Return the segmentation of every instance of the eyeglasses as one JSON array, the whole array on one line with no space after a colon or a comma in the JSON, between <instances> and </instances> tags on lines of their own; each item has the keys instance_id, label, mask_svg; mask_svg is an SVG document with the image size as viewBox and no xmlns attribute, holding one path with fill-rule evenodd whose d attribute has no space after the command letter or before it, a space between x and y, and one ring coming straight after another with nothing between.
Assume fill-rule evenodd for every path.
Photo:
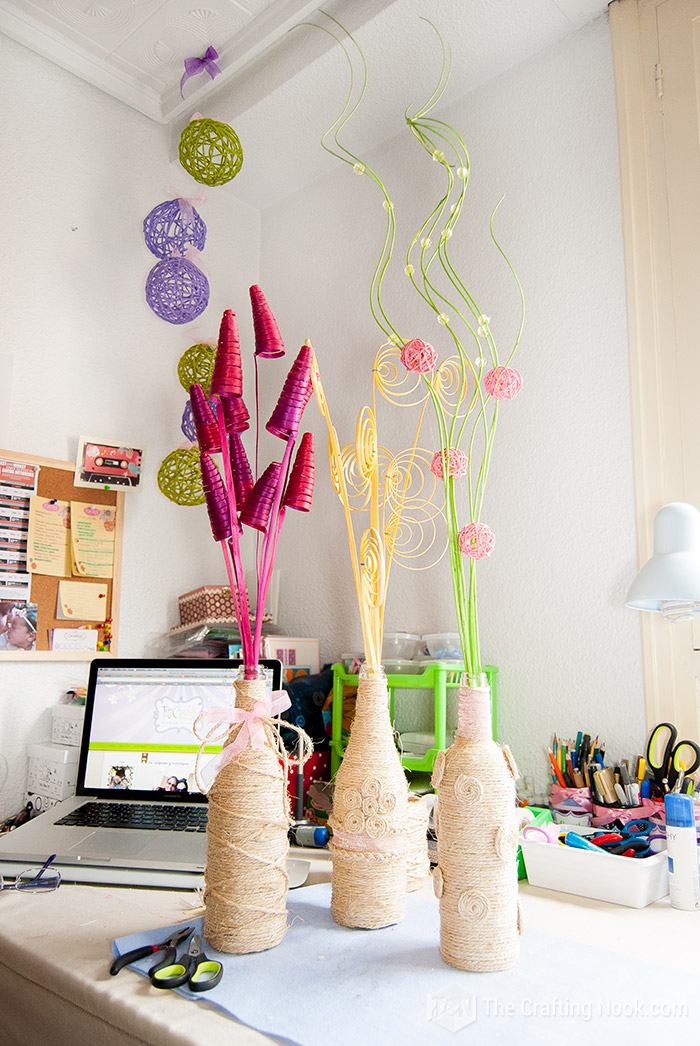
<instances>
[{"instance_id":1,"label":"eyeglasses","mask_svg":"<svg viewBox=\"0 0 700 1046\"><path fill-rule=\"evenodd\" d=\"M4 881L0 874L0 891L14 889L34 893L40 892L44 893L54 891L60 886L61 880L60 872L54 868L46 874L49 867L55 858L55 854L50 856L41 868L29 868L17 874L14 882L10 883Z\"/></svg>"}]
</instances>

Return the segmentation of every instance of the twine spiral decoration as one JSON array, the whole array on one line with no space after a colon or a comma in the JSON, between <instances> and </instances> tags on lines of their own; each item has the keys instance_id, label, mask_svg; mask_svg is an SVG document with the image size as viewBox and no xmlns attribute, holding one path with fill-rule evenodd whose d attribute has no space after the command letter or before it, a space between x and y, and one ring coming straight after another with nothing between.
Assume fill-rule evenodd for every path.
<instances>
[{"instance_id":1,"label":"twine spiral decoration","mask_svg":"<svg viewBox=\"0 0 700 1046\"><path fill-rule=\"evenodd\" d=\"M376 468L378 455L377 446L377 436L376 421L373 411L367 407L363 407L357 418L355 443L356 451L356 463L360 476L369 479Z\"/></svg>"},{"instance_id":2,"label":"twine spiral decoration","mask_svg":"<svg viewBox=\"0 0 700 1046\"><path fill-rule=\"evenodd\" d=\"M243 155L241 144L236 132L227 124L206 118L192 120L182 131L179 144L179 159L182 166L196 181L212 186L222 185L233 179L242 167Z\"/></svg>"},{"instance_id":3,"label":"twine spiral decoration","mask_svg":"<svg viewBox=\"0 0 700 1046\"><path fill-rule=\"evenodd\" d=\"M181 506L201 505L205 501L199 459L199 452L197 448L176 449L167 456L160 465L157 476L157 481L159 489L168 499Z\"/></svg>"},{"instance_id":4,"label":"twine spiral decoration","mask_svg":"<svg viewBox=\"0 0 700 1046\"><path fill-rule=\"evenodd\" d=\"M490 903L488 898L484 892L476 889L462 893L458 899L457 908L460 916L465 919L476 920L482 920L486 918L490 911Z\"/></svg>"},{"instance_id":5,"label":"twine spiral decoration","mask_svg":"<svg viewBox=\"0 0 700 1046\"><path fill-rule=\"evenodd\" d=\"M465 381L460 357L454 356L446 359L435 371L433 386L436 394L442 404L454 409L457 417L462 416L456 408L466 401L468 388Z\"/></svg>"},{"instance_id":6,"label":"twine spiral decoration","mask_svg":"<svg viewBox=\"0 0 700 1046\"><path fill-rule=\"evenodd\" d=\"M193 247L200 251L204 249L207 234L206 225L194 207L190 207L191 217L178 199L172 199L159 204L150 211L143 223L143 232L146 245L153 254L160 258L169 258L175 251L182 257L188 248Z\"/></svg>"},{"instance_id":7,"label":"twine spiral decoration","mask_svg":"<svg viewBox=\"0 0 700 1046\"><path fill-rule=\"evenodd\" d=\"M368 608L377 608L381 606L384 599L385 576L384 552L380 535L375 528L371 527L363 532L360 547L361 584L364 603Z\"/></svg>"},{"instance_id":8,"label":"twine spiral decoration","mask_svg":"<svg viewBox=\"0 0 700 1046\"><path fill-rule=\"evenodd\" d=\"M147 303L154 313L162 319L172 324L179 325L191 322L205 310L209 301L209 283L203 272L185 257L163 259L157 263L148 274L145 291Z\"/></svg>"},{"instance_id":9,"label":"twine spiral decoration","mask_svg":"<svg viewBox=\"0 0 700 1046\"><path fill-rule=\"evenodd\" d=\"M199 384L208 397L215 361L216 349L207 343L198 343L191 346L184 352L179 361L177 370L179 382L188 394L192 384Z\"/></svg>"},{"instance_id":10,"label":"twine spiral decoration","mask_svg":"<svg viewBox=\"0 0 700 1046\"><path fill-rule=\"evenodd\" d=\"M415 406L424 403L428 395L423 385L420 374L408 371L401 362L401 350L392 343L387 343L380 348L375 358L373 371L375 385L386 401L399 406Z\"/></svg>"}]
</instances>

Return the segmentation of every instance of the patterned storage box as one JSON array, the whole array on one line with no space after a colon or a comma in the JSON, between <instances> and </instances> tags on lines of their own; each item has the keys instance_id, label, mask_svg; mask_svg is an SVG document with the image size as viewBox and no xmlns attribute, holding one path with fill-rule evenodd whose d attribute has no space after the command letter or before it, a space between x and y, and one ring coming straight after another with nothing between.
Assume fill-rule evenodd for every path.
<instances>
[{"instance_id":1,"label":"patterned storage box","mask_svg":"<svg viewBox=\"0 0 700 1046\"><path fill-rule=\"evenodd\" d=\"M178 600L181 625L195 625L201 622L209 622L213 621L228 622L235 620L235 613L230 588L225 586L202 587L180 596Z\"/></svg>"}]
</instances>

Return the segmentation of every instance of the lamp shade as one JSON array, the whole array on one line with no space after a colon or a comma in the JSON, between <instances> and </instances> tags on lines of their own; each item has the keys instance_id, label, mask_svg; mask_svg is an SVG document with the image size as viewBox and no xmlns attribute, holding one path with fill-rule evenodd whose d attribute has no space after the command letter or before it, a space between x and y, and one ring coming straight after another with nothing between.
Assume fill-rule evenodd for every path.
<instances>
[{"instance_id":1,"label":"lamp shade","mask_svg":"<svg viewBox=\"0 0 700 1046\"><path fill-rule=\"evenodd\" d=\"M638 573L627 594L626 606L635 609L661 613L672 620L686 620L696 613L700 613L700 512L690 504L676 502L665 505L656 515L654 525L654 554Z\"/></svg>"}]
</instances>

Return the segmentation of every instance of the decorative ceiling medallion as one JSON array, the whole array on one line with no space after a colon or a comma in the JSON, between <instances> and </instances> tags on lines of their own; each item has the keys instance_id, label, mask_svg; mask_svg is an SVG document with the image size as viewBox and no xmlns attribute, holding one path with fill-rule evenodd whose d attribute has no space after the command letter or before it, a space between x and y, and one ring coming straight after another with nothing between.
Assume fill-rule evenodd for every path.
<instances>
[{"instance_id":1,"label":"decorative ceiling medallion","mask_svg":"<svg viewBox=\"0 0 700 1046\"><path fill-rule=\"evenodd\" d=\"M85 0L54 0L53 5L57 15L62 17L68 22L80 28L95 31L112 31L125 29L135 18L135 7L139 0L109 0L105 3L96 3Z\"/></svg>"}]
</instances>

